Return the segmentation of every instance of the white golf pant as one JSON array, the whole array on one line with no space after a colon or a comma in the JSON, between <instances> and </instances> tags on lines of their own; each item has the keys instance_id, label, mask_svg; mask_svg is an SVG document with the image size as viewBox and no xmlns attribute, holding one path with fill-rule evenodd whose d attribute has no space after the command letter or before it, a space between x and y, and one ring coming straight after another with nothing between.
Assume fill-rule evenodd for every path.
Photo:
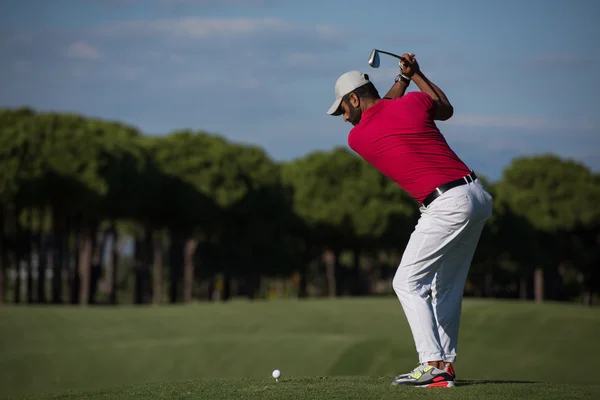
<instances>
[{"instance_id":1,"label":"white golf pant","mask_svg":"<svg viewBox=\"0 0 600 400\"><path fill-rule=\"evenodd\" d=\"M441 360L454 363L456 356L463 293L470 265L484 225L492 214L492 199L479 180L477 181L453 188L442 194L427 207L420 207L421 215L404 252L393 281L393 287L404 310L413 335L420 363Z\"/></svg>"}]
</instances>

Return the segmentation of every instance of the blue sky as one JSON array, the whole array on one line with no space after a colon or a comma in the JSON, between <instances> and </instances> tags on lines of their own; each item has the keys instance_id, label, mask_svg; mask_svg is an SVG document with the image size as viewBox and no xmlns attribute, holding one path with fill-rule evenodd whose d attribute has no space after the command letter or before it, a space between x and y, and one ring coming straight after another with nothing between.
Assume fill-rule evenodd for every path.
<instances>
[{"instance_id":1,"label":"blue sky","mask_svg":"<svg viewBox=\"0 0 600 400\"><path fill-rule=\"evenodd\" d=\"M415 52L423 71L444 90L455 107L455 117L438 125L452 146L471 168L496 180L514 156L550 152L582 161L595 170L600 170L600 115L597 91L600 87L600 23L600 2L592 0L463 1L366 1L188 0L2 0L0 10L0 106L30 106L40 110L68 111L130 123L148 134L164 134L177 129L202 129L223 135L232 140L259 144L276 160L299 157L311 151L347 145L347 134L352 125L325 114L334 97L333 87L338 75L355 68L369 73L383 95L391 85L398 69L395 60L385 56L378 70L367 66L370 49L379 48L395 52Z\"/></svg>"}]
</instances>

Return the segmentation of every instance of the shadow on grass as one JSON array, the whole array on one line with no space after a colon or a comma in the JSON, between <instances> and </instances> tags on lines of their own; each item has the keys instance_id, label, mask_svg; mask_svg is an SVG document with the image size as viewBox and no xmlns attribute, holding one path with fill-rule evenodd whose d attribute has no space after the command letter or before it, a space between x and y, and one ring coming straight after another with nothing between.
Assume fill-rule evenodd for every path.
<instances>
[{"instance_id":1,"label":"shadow on grass","mask_svg":"<svg viewBox=\"0 0 600 400\"><path fill-rule=\"evenodd\" d=\"M535 384L540 382L530 381L520 381L500 380L460 380L456 381L456 386L466 386L481 385L504 384Z\"/></svg>"}]
</instances>

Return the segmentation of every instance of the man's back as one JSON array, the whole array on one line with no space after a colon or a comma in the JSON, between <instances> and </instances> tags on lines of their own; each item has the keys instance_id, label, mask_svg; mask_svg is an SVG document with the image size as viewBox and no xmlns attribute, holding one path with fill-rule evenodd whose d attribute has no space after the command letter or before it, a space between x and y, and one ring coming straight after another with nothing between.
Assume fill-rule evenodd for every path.
<instances>
[{"instance_id":1,"label":"man's back","mask_svg":"<svg viewBox=\"0 0 600 400\"><path fill-rule=\"evenodd\" d=\"M437 127L433 118L435 110L435 102L428 94L420 92L411 92L400 98L392 100L383 99L363 112L361 122L350 131L348 138L348 145L364 159L394 181L414 198L420 202L437 187L447 182L464 176L470 172L469 168L465 165L449 146Z\"/></svg>"}]
</instances>

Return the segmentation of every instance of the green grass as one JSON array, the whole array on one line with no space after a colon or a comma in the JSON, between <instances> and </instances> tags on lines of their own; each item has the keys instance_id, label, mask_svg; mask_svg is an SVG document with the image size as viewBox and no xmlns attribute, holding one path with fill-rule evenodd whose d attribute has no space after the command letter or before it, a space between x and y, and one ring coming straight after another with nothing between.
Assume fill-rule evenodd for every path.
<instances>
[{"instance_id":1,"label":"green grass","mask_svg":"<svg viewBox=\"0 0 600 400\"><path fill-rule=\"evenodd\" d=\"M401 308L395 299L380 299L285 301L134 308L6 307L0 310L0 397L47 399L146 399L150 398L223 399L327 398L354 399L419 398L427 395L424 390L390 387L392 375L412 369L417 361L412 338ZM594 374L600 351L597 341L600 336L600 309L590 309L575 305L472 300L464 302L458 360L456 367L460 386L437 396L444 398L600 398L600 387ZM282 369L285 378L275 385L269 374L276 368Z\"/></svg>"},{"instance_id":2,"label":"green grass","mask_svg":"<svg viewBox=\"0 0 600 400\"><path fill-rule=\"evenodd\" d=\"M234 399L257 400L286 399L319 400L364 400L375 399L379 400L392 399L431 399L433 390L435 399L497 399L501 400L512 399L591 399L597 399L600 394L600 386L584 385L576 385L487 381L468 381L452 389L430 389L401 387L392 387L389 383L392 376L387 377L314 377L294 378L276 383L262 379L222 378L211 378L189 381L176 381L160 384L150 384L95 390L72 391L58 395L45 395L25 397L30 400L79 400L84 399L105 400L192 399L229 400Z\"/></svg>"}]
</instances>

